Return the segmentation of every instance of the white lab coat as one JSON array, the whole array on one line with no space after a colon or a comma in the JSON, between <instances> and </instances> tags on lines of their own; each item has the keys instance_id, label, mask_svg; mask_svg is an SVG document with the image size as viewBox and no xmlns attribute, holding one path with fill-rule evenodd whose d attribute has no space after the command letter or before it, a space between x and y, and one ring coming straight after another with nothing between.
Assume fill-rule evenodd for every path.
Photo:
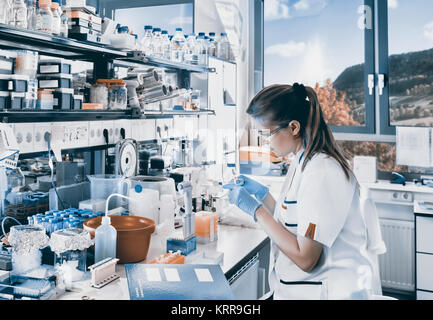
<instances>
[{"instance_id":1,"label":"white lab coat","mask_svg":"<svg viewBox=\"0 0 433 320\"><path fill-rule=\"evenodd\" d=\"M300 237L309 237L322 244L323 248L321 256L310 274L303 271L271 241L271 249L269 283L275 299L370 299L372 283L372 264L366 251L367 237L365 221L360 209L359 192L357 181L353 177L348 181L339 163L333 158L321 153L313 156L302 173L302 167L304 150L300 150L296 155L291 164L274 212L274 218L278 221L290 232Z\"/></svg>"},{"instance_id":2,"label":"white lab coat","mask_svg":"<svg viewBox=\"0 0 433 320\"><path fill-rule=\"evenodd\" d=\"M367 252L372 263L373 267L373 274L372 293L377 296L382 296L382 291L380 275L378 254L379 255L386 253L386 246L382 238L378 216L375 205L372 199L366 198L361 198L361 211L363 214L366 222L367 232Z\"/></svg>"}]
</instances>

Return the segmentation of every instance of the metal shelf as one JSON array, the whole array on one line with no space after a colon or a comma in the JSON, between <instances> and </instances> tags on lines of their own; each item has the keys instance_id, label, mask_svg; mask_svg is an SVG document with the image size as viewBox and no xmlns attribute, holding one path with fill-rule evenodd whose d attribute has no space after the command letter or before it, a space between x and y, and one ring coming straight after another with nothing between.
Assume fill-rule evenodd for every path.
<instances>
[{"instance_id":1,"label":"metal shelf","mask_svg":"<svg viewBox=\"0 0 433 320\"><path fill-rule=\"evenodd\" d=\"M137 109L129 109L125 110L52 110L0 110L0 122L13 123L47 122L80 121L112 120L129 119L138 119L142 118L149 119L165 118L175 116L173 115L190 116L195 116L204 114L213 115L216 113L212 110L182 111L141 111Z\"/></svg>"},{"instance_id":2,"label":"metal shelf","mask_svg":"<svg viewBox=\"0 0 433 320\"><path fill-rule=\"evenodd\" d=\"M215 114L214 110L200 109L202 110L192 111L187 111L165 110L161 111L157 110L153 111L152 110L144 111L143 112L144 117L149 119L166 118L174 116L188 116L209 115L215 115Z\"/></svg>"},{"instance_id":3,"label":"metal shelf","mask_svg":"<svg viewBox=\"0 0 433 320\"><path fill-rule=\"evenodd\" d=\"M215 68L210 68L206 66L198 65L193 65L184 63L180 63L160 58L152 57L144 57L143 60L135 59L132 52L128 54L128 58L119 58L114 61L114 65L121 67L130 67L135 68L143 66L151 66L164 68L176 71L183 70L183 71L203 73L215 72Z\"/></svg>"},{"instance_id":4,"label":"metal shelf","mask_svg":"<svg viewBox=\"0 0 433 320\"><path fill-rule=\"evenodd\" d=\"M15 123L32 122L51 122L74 121L110 120L140 118L140 115L135 115L136 110L129 109L127 110L121 110L117 111L107 110L4 110L0 111L0 121L3 122Z\"/></svg>"},{"instance_id":5,"label":"metal shelf","mask_svg":"<svg viewBox=\"0 0 433 320\"><path fill-rule=\"evenodd\" d=\"M70 59L89 60L93 60L97 57L103 57L106 59L114 59L128 56L128 52L118 50L105 45L89 42L80 41L53 35L45 33L18 28L8 25L0 24L0 48L5 49L22 49L36 51L42 54L52 56Z\"/></svg>"}]
</instances>

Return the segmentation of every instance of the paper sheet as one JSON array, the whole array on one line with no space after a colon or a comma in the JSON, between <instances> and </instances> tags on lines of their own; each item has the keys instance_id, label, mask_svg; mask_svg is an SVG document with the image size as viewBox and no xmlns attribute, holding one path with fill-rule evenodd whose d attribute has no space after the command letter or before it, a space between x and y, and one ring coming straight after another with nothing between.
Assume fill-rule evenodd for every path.
<instances>
[{"instance_id":1,"label":"paper sheet","mask_svg":"<svg viewBox=\"0 0 433 320\"><path fill-rule=\"evenodd\" d=\"M431 154L431 144L430 140L431 134L431 128L403 127L397 127L396 136L396 161L398 165L403 165L421 167L430 167L432 163Z\"/></svg>"},{"instance_id":2,"label":"paper sheet","mask_svg":"<svg viewBox=\"0 0 433 320\"><path fill-rule=\"evenodd\" d=\"M209 270L210 269L205 269L199 268L201 269L195 268L194 270L196 275L199 282L213 282L213 279L211 274Z\"/></svg>"}]
</instances>

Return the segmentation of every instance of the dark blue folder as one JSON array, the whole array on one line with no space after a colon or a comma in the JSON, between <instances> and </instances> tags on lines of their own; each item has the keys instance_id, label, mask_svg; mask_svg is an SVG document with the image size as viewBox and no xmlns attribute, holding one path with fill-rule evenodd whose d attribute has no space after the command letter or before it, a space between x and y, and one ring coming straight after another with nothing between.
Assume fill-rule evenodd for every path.
<instances>
[{"instance_id":1,"label":"dark blue folder","mask_svg":"<svg viewBox=\"0 0 433 320\"><path fill-rule=\"evenodd\" d=\"M201 265L185 264L174 265L168 264L125 264L126 275L131 300L233 300L234 296L230 286L220 266L205 264Z\"/></svg>"}]
</instances>

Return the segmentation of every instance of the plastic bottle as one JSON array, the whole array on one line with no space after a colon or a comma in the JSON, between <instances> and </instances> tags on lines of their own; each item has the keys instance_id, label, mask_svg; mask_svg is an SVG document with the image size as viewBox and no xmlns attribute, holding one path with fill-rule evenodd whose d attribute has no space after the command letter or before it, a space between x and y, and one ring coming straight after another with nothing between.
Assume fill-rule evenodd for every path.
<instances>
[{"instance_id":1,"label":"plastic bottle","mask_svg":"<svg viewBox=\"0 0 433 320\"><path fill-rule=\"evenodd\" d=\"M27 27L27 7L24 1L25 0L14 0L13 7L13 21L14 21L13 25L19 28L23 28L26 29Z\"/></svg>"},{"instance_id":2,"label":"plastic bottle","mask_svg":"<svg viewBox=\"0 0 433 320\"><path fill-rule=\"evenodd\" d=\"M144 28L145 32L143 38L141 42L141 52L142 50L145 54L146 55L150 55L152 54L151 50L152 34L152 26L148 25L147 24Z\"/></svg>"},{"instance_id":3,"label":"plastic bottle","mask_svg":"<svg viewBox=\"0 0 433 320\"><path fill-rule=\"evenodd\" d=\"M217 43L217 50L218 58L229 60L230 56L229 57L230 51L230 44L226 33L221 33L221 36L218 42Z\"/></svg>"},{"instance_id":4,"label":"plastic bottle","mask_svg":"<svg viewBox=\"0 0 433 320\"><path fill-rule=\"evenodd\" d=\"M169 39L167 30L163 30L161 33L161 46L163 53L163 58L169 60L170 58L170 51L171 43Z\"/></svg>"},{"instance_id":5,"label":"plastic bottle","mask_svg":"<svg viewBox=\"0 0 433 320\"><path fill-rule=\"evenodd\" d=\"M215 32L209 32L209 38L215 40L216 40L216 36Z\"/></svg>"},{"instance_id":6,"label":"plastic bottle","mask_svg":"<svg viewBox=\"0 0 433 320\"><path fill-rule=\"evenodd\" d=\"M153 31L152 35L151 50L153 56L158 57L162 57L162 44L161 29L159 28L154 28Z\"/></svg>"},{"instance_id":7,"label":"plastic bottle","mask_svg":"<svg viewBox=\"0 0 433 320\"><path fill-rule=\"evenodd\" d=\"M51 0L39 0L39 7L40 23L38 26L38 30L48 33L52 33L53 23L53 15L51 9L50 10L51 4Z\"/></svg>"},{"instance_id":8,"label":"plastic bottle","mask_svg":"<svg viewBox=\"0 0 433 320\"><path fill-rule=\"evenodd\" d=\"M55 35L60 35L61 23L61 21L58 9L59 8L59 4L56 2L52 2L51 7L51 9L53 16L52 33Z\"/></svg>"},{"instance_id":9,"label":"plastic bottle","mask_svg":"<svg viewBox=\"0 0 433 320\"><path fill-rule=\"evenodd\" d=\"M183 62L183 54L185 42L185 38L182 31L182 28L176 28L176 31L171 41L171 60L177 62Z\"/></svg>"},{"instance_id":10,"label":"plastic bottle","mask_svg":"<svg viewBox=\"0 0 433 320\"><path fill-rule=\"evenodd\" d=\"M102 223L95 231L95 263L109 257L116 258L116 248L117 232L115 228L111 224L111 218L108 216L102 216Z\"/></svg>"}]
</instances>

